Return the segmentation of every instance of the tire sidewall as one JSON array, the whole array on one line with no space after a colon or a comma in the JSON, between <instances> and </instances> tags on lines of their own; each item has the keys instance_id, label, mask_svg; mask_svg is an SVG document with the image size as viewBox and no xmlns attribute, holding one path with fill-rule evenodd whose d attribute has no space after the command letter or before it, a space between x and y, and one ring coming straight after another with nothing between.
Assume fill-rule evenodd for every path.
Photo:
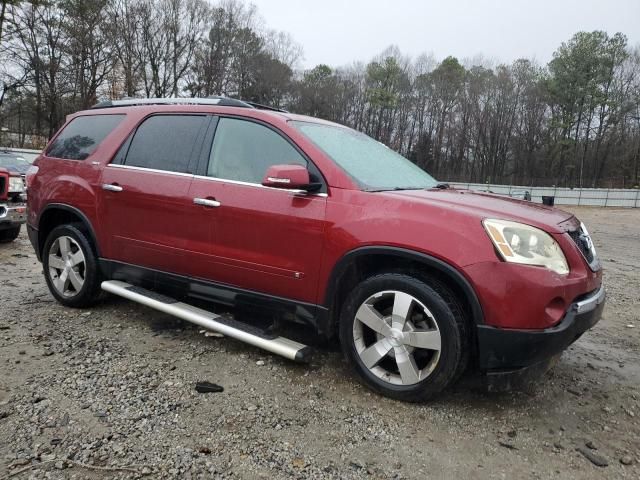
<instances>
[{"instance_id":1,"label":"tire sidewall","mask_svg":"<svg viewBox=\"0 0 640 480\"><path fill-rule=\"evenodd\" d=\"M96 257L91 244L84 233L80 229L73 225L63 225L55 228L51 231L46 240L44 245L42 257L43 271L47 285L51 293L59 303L71 307L83 307L88 306L95 301L99 283L99 275ZM51 246L57 238L62 236L68 236L74 239L82 250L85 260L85 280L80 292L72 297L65 297L57 291L50 276L48 259Z\"/></svg>"},{"instance_id":2,"label":"tire sidewall","mask_svg":"<svg viewBox=\"0 0 640 480\"><path fill-rule=\"evenodd\" d=\"M347 359L367 386L384 395L405 401L425 401L445 389L454 379L461 356L461 334L453 314L448 306L438 293L421 280L403 274L383 274L368 279L359 284L349 295L342 308L340 320L340 338L343 351ZM433 315L440 331L442 347L437 365L427 378L413 385L395 385L384 381L371 372L363 363L355 348L353 336L353 327L356 312L362 303L372 295L385 290L397 290L410 294L424 304Z\"/></svg>"}]
</instances>

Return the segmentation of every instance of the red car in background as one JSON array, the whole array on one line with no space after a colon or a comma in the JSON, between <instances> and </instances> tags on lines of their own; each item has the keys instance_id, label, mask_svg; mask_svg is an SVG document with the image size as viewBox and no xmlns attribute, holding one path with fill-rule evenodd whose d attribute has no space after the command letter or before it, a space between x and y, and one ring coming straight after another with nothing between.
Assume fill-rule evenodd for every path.
<instances>
[{"instance_id":1,"label":"red car in background","mask_svg":"<svg viewBox=\"0 0 640 480\"><path fill-rule=\"evenodd\" d=\"M19 155L8 151L0 150L0 243L6 243L11 242L17 238L21 230L21 225L26 222L26 201L25 174L30 164Z\"/></svg>"},{"instance_id":2,"label":"red car in background","mask_svg":"<svg viewBox=\"0 0 640 480\"><path fill-rule=\"evenodd\" d=\"M365 384L386 396L409 401L426 400L455 382L465 370L474 370L489 384L544 369L550 361L599 320L605 300L601 267L587 229L573 215L553 208L499 196L449 188L379 142L344 126L226 98L204 99L153 99L106 102L71 116L28 173L28 232L52 295L65 306L84 307L91 305L103 289L295 360L308 361L311 349L289 338L288 322L305 324L322 337L339 340L346 357ZM267 328L245 319L226 320L194 305L203 301L217 302L271 319Z\"/></svg>"}]
</instances>

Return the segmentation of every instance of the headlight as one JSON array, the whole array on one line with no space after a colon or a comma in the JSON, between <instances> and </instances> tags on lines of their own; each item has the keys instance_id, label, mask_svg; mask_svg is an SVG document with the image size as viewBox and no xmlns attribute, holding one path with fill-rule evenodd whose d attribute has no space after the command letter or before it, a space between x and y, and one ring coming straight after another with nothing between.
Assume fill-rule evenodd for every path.
<instances>
[{"instance_id":1,"label":"headlight","mask_svg":"<svg viewBox=\"0 0 640 480\"><path fill-rule=\"evenodd\" d=\"M528 225L510 221L491 219L484 219L483 224L485 229L503 259L508 262L545 267L559 274L568 274L569 268L566 259L559 245L549 234L537 228Z\"/></svg>"},{"instance_id":2,"label":"headlight","mask_svg":"<svg viewBox=\"0 0 640 480\"><path fill-rule=\"evenodd\" d=\"M21 193L25 191L25 187L23 179L20 177L11 176L9 180L9 193Z\"/></svg>"}]
</instances>

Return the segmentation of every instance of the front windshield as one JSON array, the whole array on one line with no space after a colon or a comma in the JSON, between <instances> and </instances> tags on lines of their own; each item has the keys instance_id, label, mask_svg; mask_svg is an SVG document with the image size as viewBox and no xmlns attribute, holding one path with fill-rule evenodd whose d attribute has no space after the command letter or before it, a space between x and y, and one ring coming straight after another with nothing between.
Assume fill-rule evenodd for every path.
<instances>
[{"instance_id":1,"label":"front windshield","mask_svg":"<svg viewBox=\"0 0 640 480\"><path fill-rule=\"evenodd\" d=\"M395 152L381 143L357 131L344 127L309 122L295 121L293 125L322 150L366 190L401 190L433 188L437 185L437 181L416 165Z\"/></svg>"},{"instance_id":2,"label":"front windshield","mask_svg":"<svg viewBox=\"0 0 640 480\"><path fill-rule=\"evenodd\" d=\"M11 168L24 167L24 166L28 167L30 164L23 158L18 156L8 155L0 155L0 168Z\"/></svg>"}]
</instances>

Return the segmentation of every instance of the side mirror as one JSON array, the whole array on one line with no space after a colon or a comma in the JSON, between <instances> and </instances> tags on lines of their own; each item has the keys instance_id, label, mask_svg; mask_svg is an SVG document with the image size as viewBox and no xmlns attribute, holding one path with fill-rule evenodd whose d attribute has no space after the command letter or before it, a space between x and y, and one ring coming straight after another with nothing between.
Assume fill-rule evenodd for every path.
<instances>
[{"instance_id":1,"label":"side mirror","mask_svg":"<svg viewBox=\"0 0 640 480\"><path fill-rule=\"evenodd\" d=\"M310 183L310 177L307 168L303 166L294 164L284 164L280 165L274 165L269 167L262 181L262 185L275 188L308 190Z\"/></svg>"}]
</instances>

